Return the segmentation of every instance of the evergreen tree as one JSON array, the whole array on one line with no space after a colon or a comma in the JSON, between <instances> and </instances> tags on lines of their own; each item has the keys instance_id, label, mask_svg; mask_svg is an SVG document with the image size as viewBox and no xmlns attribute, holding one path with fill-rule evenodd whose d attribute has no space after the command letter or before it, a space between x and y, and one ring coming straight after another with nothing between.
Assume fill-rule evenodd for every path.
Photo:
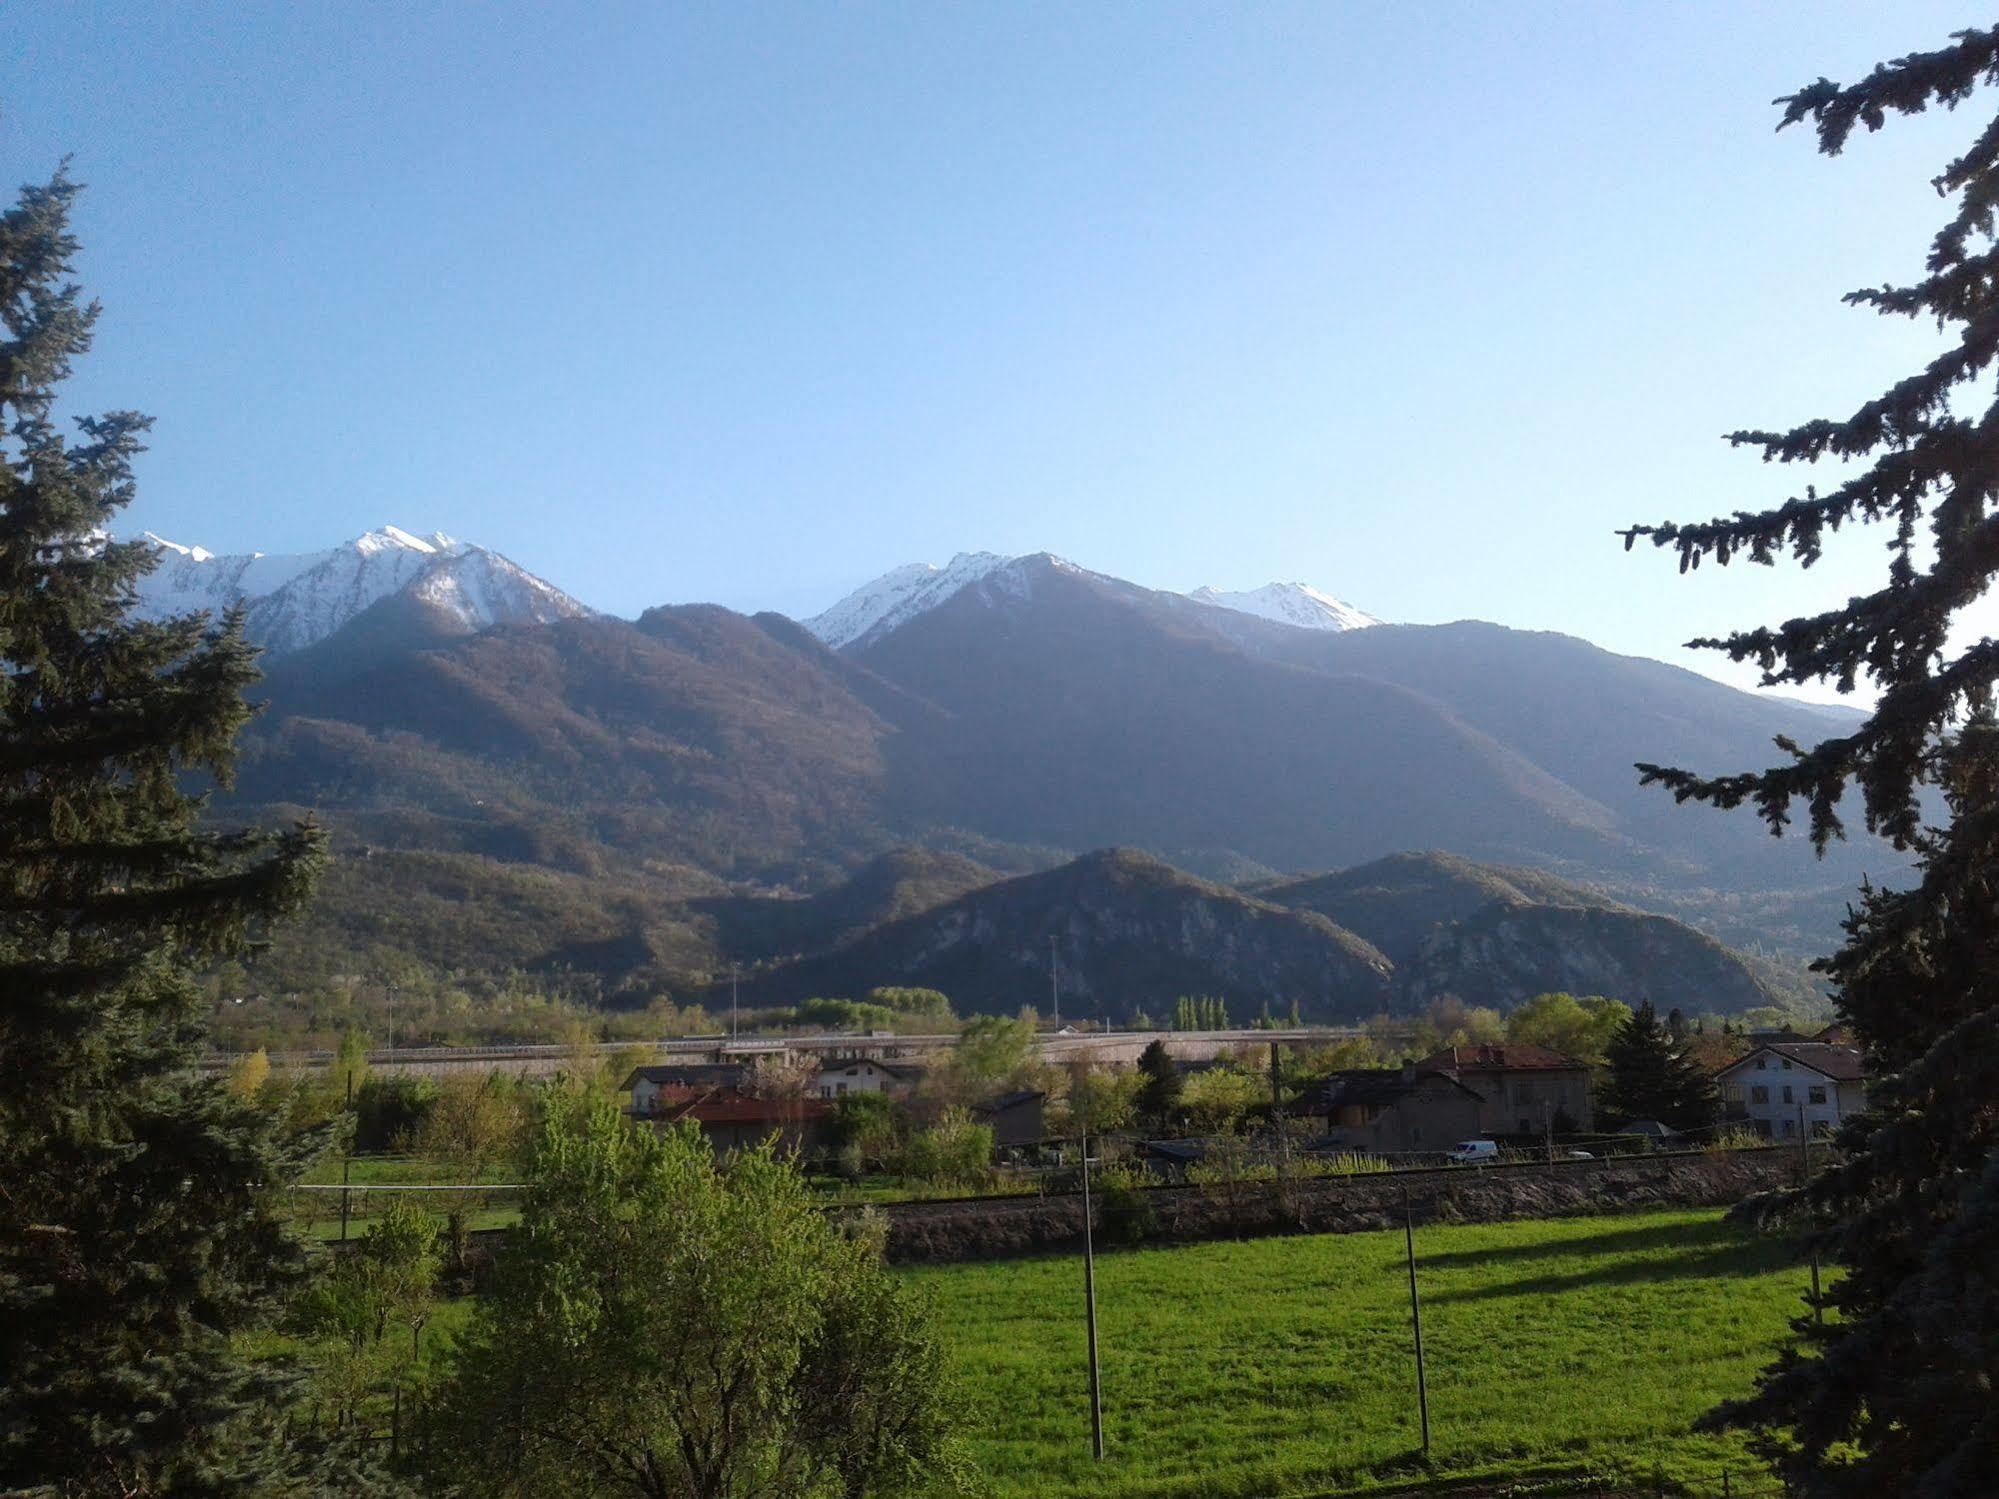
<instances>
[{"instance_id":1,"label":"evergreen tree","mask_svg":"<svg viewBox=\"0 0 1999 1499\"><path fill-rule=\"evenodd\" d=\"M1162 1041L1154 1040L1142 1051L1137 1068L1145 1079L1137 1099L1139 1113L1149 1127L1162 1131L1172 1126L1178 1115L1182 1092L1182 1079L1177 1065Z\"/></svg>"},{"instance_id":2,"label":"evergreen tree","mask_svg":"<svg viewBox=\"0 0 1999 1499\"><path fill-rule=\"evenodd\" d=\"M1900 892L1864 887L1839 952L1823 965L1836 984L1839 1013L1870 1056L1870 1110L1841 1129L1842 1161L1791 1204L1812 1214L1819 1249L1845 1266L1825 1297L1838 1316L1795 1321L1800 1344L1767 1370L1756 1396L1715 1413L1715 1423L1750 1426L1799 1494L1821 1499L1894 1493L1961 1499L1990 1493L1999 1458L1993 1384L1999 1359L1999 1109L1999 726L1993 711L1999 640L1964 641L1952 628L1999 568L1999 404L1989 401L1999 322L1999 118L1982 119L1972 145L1933 180L1950 207L1919 281L1852 292L1847 301L1883 314L1932 320L1949 341L1944 353L1844 418L1732 436L1773 462L1850 464L1838 481L1759 512L1630 531L1677 550L1683 571L1705 560L1817 561L1826 531L1847 524L1885 525L1889 557L1883 586L1824 613L1704 643L1760 666L1769 685L1872 680L1880 695L1866 722L1809 747L1780 742L1786 760L1766 770L1711 778L1659 767L1640 768L1679 797L1732 808L1748 801L1779 832L1802 798L1816 847L1842 835L1841 793L1857 786L1866 826L1916 855L1918 883ZM1810 121L1823 154L1839 155L1859 126L1878 131L1893 116L1956 107L1999 78L1999 28L1958 33L1947 48L1894 60L1851 87L1820 80L1781 100L1783 126ZM1949 815L1941 827L1926 827L1919 789L1940 790Z\"/></svg>"},{"instance_id":3,"label":"evergreen tree","mask_svg":"<svg viewBox=\"0 0 1999 1499\"><path fill-rule=\"evenodd\" d=\"M273 1115L216 1083L192 1080L203 966L246 951L252 928L302 901L320 859L320 834L309 826L277 836L205 833L181 778L201 771L225 782L255 666L239 620L136 623L125 617L135 582L151 564L150 546L108 540L110 520L132 496L132 464L148 422L130 411L79 420L73 441L57 430L54 393L89 344L97 311L67 279L78 247L67 227L77 187L61 174L0 215L0 761L0 1483L61 1493L245 1492L261 1478L287 1493L311 1488L279 1471L288 1454L258 1433L274 1384L231 1352L230 1340L299 1280L306 1262L276 1215L275 1183L311 1142L282 1142Z\"/></svg>"},{"instance_id":4,"label":"evergreen tree","mask_svg":"<svg viewBox=\"0 0 1999 1499\"><path fill-rule=\"evenodd\" d=\"M1681 1050L1649 1001L1622 1021L1606 1049L1608 1076L1600 1102L1605 1114L1621 1122L1654 1119L1680 1129L1696 1129L1712 1124L1718 1111L1717 1089L1711 1077Z\"/></svg>"}]
</instances>

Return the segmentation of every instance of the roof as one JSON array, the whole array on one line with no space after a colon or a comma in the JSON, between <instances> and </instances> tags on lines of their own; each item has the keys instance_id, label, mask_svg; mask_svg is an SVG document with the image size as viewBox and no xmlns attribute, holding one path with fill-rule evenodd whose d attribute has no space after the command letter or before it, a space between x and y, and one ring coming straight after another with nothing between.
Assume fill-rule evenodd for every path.
<instances>
[{"instance_id":1,"label":"roof","mask_svg":"<svg viewBox=\"0 0 1999 1499\"><path fill-rule=\"evenodd\" d=\"M638 1066L620 1085L620 1091L629 1091L641 1080L660 1086L692 1086L729 1085L742 1081L750 1069L745 1063L722 1063L718 1064L655 1064Z\"/></svg>"},{"instance_id":2,"label":"roof","mask_svg":"<svg viewBox=\"0 0 1999 1499\"><path fill-rule=\"evenodd\" d=\"M1385 1107L1400 1101L1426 1084L1442 1083L1474 1099L1481 1096L1448 1073L1436 1071L1406 1071L1400 1068L1347 1069L1331 1073L1323 1083L1306 1095L1304 1102L1307 1106L1325 1109L1355 1105Z\"/></svg>"},{"instance_id":3,"label":"roof","mask_svg":"<svg viewBox=\"0 0 1999 1499\"><path fill-rule=\"evenodd\" d=\"M928 1070L920 1065L887 1061L877 1058L862 1056L824 1057L817 1066L820 1073L828 1073L867 1065L892 1076L901 1077L920 1077Z\"/></svg>"},{"instance_id":4,"label":"roof","mask_svg":"<svg viewBox=\"0 0 1999 1499\"><path fill-rule=\"evenodd\" d=\"M818 1119L830 1113L830 1106L822 1101L808 1098L776 1099L732 1096L691 1101L670 1106L658 1116L665 1121L693 1120L700 1123L761 1123L782 1124L804 1119Z\"/></svg>"},{"instance_id":5,"label":"roof","mask_svg":"<svg viewBox=\"0 0 1999 1499\"><path fill-rule=\"evenodd\" d=\"M1415 1064L1420 1071L1452 1073L1475 1072L1547 1071L1588 1071L1588 1064L1581 1060L1542 1046L1524 1043L1486 1043L1469 1046L1453 1046L1437 1052Z\"/></svg>"},{"instance_id":6,"label":"roof","mask_svg":"<svg viewBox=\"0 0 1999 1499\"><path fill-rule=\"evenodd\" d=\"M1623 1126L1619 1133L1644 1135L1660 1139L1677 1138L1682 1132L1656 1119L1639 1119L1631 1121Z\"/></svg>"},{"instance_id":7,"label":"roof","mask_svg":"<svg viewBox=\"0 0 1999 1499\"><path fill-rule=\"evenodd\" d=\"M1004 1112L1045 1098L1045 1093L1037 1090L1020 1090L1004 1094L976 1105L973 1112L983 1114Z\"/></svg>"},{"instance_id":8,"label":"roof","mask_svg":"<svg viewBox=\"0 0 1999 1499\"><path fill-rule=\"evenodd\" d=\"M1719 1069L1718 1076L1743 1068L1758 1056L1766 1053L1789 1059L1795 1063L1836 1081L1864 1081L1867 1075L1864 1054L1856 1048L1822 1042L1800 1041L1765 1043Z\"/></svg>"}]
</instances>

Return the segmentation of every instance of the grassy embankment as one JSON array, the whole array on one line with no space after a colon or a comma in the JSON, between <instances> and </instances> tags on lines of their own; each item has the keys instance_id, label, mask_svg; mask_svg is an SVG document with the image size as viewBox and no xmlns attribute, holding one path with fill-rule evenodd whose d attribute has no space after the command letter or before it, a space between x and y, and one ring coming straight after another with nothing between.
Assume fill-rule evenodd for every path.
<instances>
[{"instance_id":1,"label":"grassy embankment","mask_svg":"<svg viewBox=\"0 0 1999 1499\"><path fill-rule=\"evenodd\" d=\"M1098 1281L1108 1458L1090 1461L1080 1260L1066 1257L913 1270L910 1277L930 1293L975 1411L967 1427L974 1452L999 1496L1279 1496L1406 1488L1434 1476L1463 1479L1585 1473L1648 1481L1658 1472L1716 1487L1724 1465L1740 1480L1749 1465L1737 1440L1689 1433L1691 1422L1720 1397L1746 1392L1800 1310L1806 1274L1785 1247L1723 1222L1713 1211L1417 1229L1433 1434L1432 1467L1420 1466L1402 1234L1332 1235L1140 1250L1099 1256Z\"/></svg>"}]
</instances>

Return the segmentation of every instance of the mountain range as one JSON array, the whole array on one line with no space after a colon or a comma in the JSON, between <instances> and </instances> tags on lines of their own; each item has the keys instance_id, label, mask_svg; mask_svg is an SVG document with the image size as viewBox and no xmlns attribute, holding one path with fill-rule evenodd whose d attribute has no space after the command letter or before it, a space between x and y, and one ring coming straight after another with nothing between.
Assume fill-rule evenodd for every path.
<instances>
[{"instance_id":1,"label":"mountain range","mask_svg":"<svg viewBox=\"0 0 1999 1499\"><path fill-rule=\"evenodd\" d=\"M1642 983L1645 922L1694 923L1781 966L1828 944L1844 895L1863 870L1892 878L1903 865L1886 847L1858 837L1818 862L1800 841L1770 839L1755 818L1684 808L1635 782L1641 758L1717 772L1765 763L1776 736L1811 741L1838 727L1842 712L1744 693L1666 664L1613 654L1571 637L1481 623L1391 625L1304 584L1185 595L1144 588L1049 555L977 555L895 569L805 622L702 605L662 605L630 621L599 614L486 548L387 527L328 553L231 559L168 543L138 602L146 614L240 606L266 653L268 707L249 735L227 811L279 816L312 809L379 878L334 883L333 914L297 942L332 963L383 948L476 966L477 954L434 926L476 889L507 890L537 938L483 949L492 960L698 992L728 963L750 961L778 989L853 967L777 969L839 951L880 963L883 983L907 971L896 945L932 913L885 908L872 921L818 926L792 904L830 898L892 849L963 860L951 900L972 902L976 957L952 959L959 988L995 996L1022 983L1007 877L1050 878L1089 851L1117 847L1171 860L1173 878L1245 886L1193 902L1225 932L1287 933L1242 975L1212 970L1141 922L1122 938L1122 971L1138 973L1137 946L1182 953L1167 966L1220 992L1296 969L1307 914L1371 950L1389 966L1370 981L1327 946L1312 960L1386 1002L1540 981ZM1423 922L1416 950L1270 882L1287 872L1355 869L1413 849L1518 871L1476 908ZM1132 853L1072 875L1085 886L1141 889ZM1706 980L1735 1006L1772 993L1767 973L1744 988L1718 968ZM385 887L404 893L401 924L371 918ZM1537 877L1561 882L1560 900L1530 888Z\"/></svg>"}]
</instances>

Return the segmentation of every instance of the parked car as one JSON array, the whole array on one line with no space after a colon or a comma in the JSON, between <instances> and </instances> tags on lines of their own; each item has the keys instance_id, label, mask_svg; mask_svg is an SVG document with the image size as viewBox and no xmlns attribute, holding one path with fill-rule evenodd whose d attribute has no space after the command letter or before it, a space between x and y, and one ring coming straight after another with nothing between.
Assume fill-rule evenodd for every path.
<instances>
[{"instance_id":1,"label":"parked car","mask_svg":"<svg viewBox=\"0 0 1999 1499\"><path fill-rule=\"evenodd\" d=\"M1447 1155L1451 1163L1476 1165L1496 1162L1499 1157L1498 1147L1494 1141L1482 1139L1460 1141Z\"/></svg>"},{"instance_id":2,"label":"parked car","mask_svg":"<svg viewBox=\"0 0 1999 1499\"><path fill-rule=\"evenodd\" d=\"M1592 1152L1579 1149L1571 1149L1566 1153L1567 1159L1578 1160L1592 1160L1596 1158Z\"/></svg>"}]
</instances>

